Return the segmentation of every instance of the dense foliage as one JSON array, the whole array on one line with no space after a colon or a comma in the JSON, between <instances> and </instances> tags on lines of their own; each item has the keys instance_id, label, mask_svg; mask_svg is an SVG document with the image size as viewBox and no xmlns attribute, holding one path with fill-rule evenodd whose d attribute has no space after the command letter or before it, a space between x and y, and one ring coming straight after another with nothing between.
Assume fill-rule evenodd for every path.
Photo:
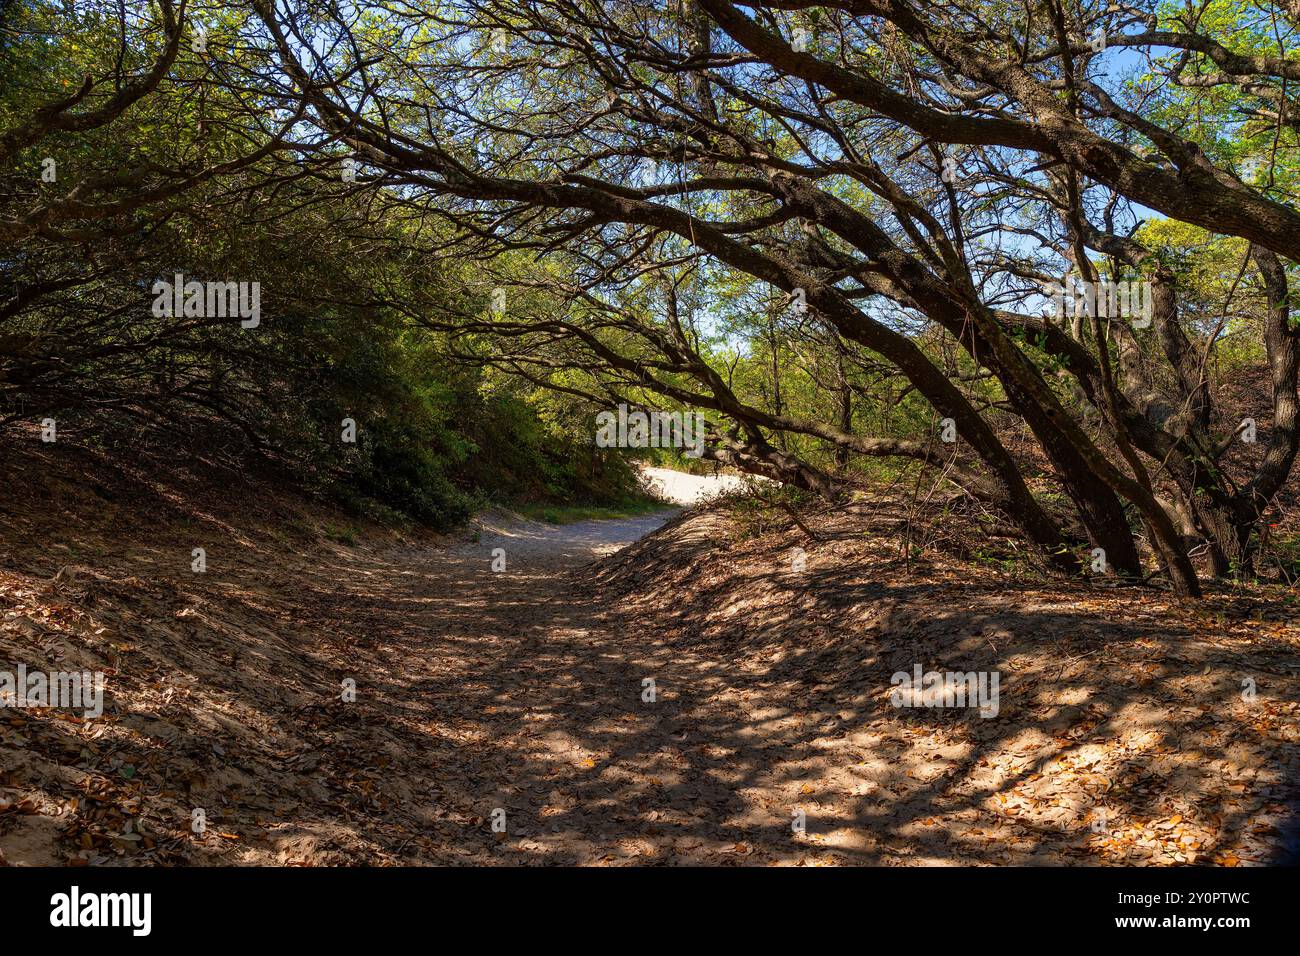
<instances>
[{"instance_id":1,"label":"dense foliage","mask_svg":"<svg viewBox=\"0 0 1300 956\"><path fill-rule=\"evenodd\" d=\"M56 3L9 6L4 21L0 121L7 153L0 175L0 421L46 420L87 435L153 429L231 437L365 508L377 503L438 526L459 520L485 499L619 501L635 493L632 471L579 436L588 413L574 404L538 400L529 384L489 375L480 367L449 362L445 339L406 307L438 311L478 307L483 298L442 268L443 258L411 251L437 236L325 178L303 172L304 156L276 138L285 124L249 114L238 87L216 82L183 38L169 62L168 29L180 10ZM179 275L200 280L256 279L261 291L259 324L246 328L237 317L155 315L153 284ZM41 107L75 93L79 102L58 108L89 119L12 136L51 119ZM157 83L116 114L115 97L165 61ZM258 58L250 53L225 65L233 71L257 69ZM347 419L356 441L342 440Z\"/></svg>"}]
</instances>

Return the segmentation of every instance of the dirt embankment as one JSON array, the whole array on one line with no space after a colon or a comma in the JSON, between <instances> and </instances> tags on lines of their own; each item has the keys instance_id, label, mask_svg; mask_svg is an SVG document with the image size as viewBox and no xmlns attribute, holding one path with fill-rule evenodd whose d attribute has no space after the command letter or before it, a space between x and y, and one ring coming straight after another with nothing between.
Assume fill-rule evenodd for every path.
<instances>
[{"instance_id":1,"label":"dirt embankment","mask_svg":"<svg viewBox=\"0 0 1300 956\"><path fill-rule=\"evenodd\" d=\"M722 515L699 513L633 546L603 566L598 579L619 620L655 620L652 642L681 723L703 742L682 780L721 771L715 756L725 753L737 811L772 833L800 809L818 860L904 863L1248 864L1300 860L1300 619L1294 597L1270 588L1222 589L1202 602L1183 603L1157 592L1011 578L996 568L927 551L906 561L890 520L876 504L812 522L817 541L794 529L747 538ZM1000 691L996 717L982 717L976 707L894 707L892 677L922 671L997 673ZM780 839L754 849L781 858Z\"/></svg>"}]
</instances>

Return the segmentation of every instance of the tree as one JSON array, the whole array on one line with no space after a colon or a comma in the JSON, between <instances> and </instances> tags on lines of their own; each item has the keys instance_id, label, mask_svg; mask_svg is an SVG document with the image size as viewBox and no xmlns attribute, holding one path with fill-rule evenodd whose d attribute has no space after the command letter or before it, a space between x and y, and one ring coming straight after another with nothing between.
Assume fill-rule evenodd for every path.
<instances>
[{"instance_id":1,"label":"tree","mask_svg":"<svg viewBox=\"0 0 1300 956\"><path fill-rule=\"evenodd\" d=\"M936 471L962 494L1006 516L1057 572L1079 572L1085 548L1126 579L1147 578L1142 540L1180 594L1200 590L1190 550L1204 539L1212 574L1251 573L1263 519L1287 483L1300 443L1294 291L1300 220L1297 210L1296 13L1293 5L1036 3L927 6L906 0L734 4L728 0L421 0L408 4L208 5L201 23L163 1L72 22L58 56L18 42L19 68L54 85L87 75L69 96L48 88L6 100L0 131L13 188L0 216L9 396L85 394L92 366L138 355L156 380L159 345L202 330L168 322L134 336L141 281L174 265L177 234L197 229L203 240L181 245L197 270L239 261L263 274L289 309L363 323L380 313L437 333L466 367L491 367L592 410L613 401L701 409L710 416L709 456L834 499L873 458ZM1223 399L1221 358L1266 369L1266 404L1242 409ZM469 275L467 296L421 295L421 264L453 253ZM266 253L325 224L335 231L302 274ZM75 176L51 190L36 186L42 143L73 151ZM239 344L269 368L288 368L305 355L268 336ZM33 329L64 322L72 349L50 357ZM1227 249L1239 275L1207 276ZM267 247L241 233L276 222ZM181 41L199 32L211 38L204 50ZM180 394L200 401L194 373ZM1248 332L1259 348L1229 350ZM33 1L29 16L58 20Z\"/></svg>"},{"instance_id":2,"label":"tree","mask_svg":"<svg viewBox=\"0 0 1300 956\"><path fill-rule=\"evenodd\" d=\"M1092 545L1123 575L1143 573L1126 509L1134 508L1175 588L1192 595L1200 588L1169 500L1163 462L1178 458L1177 493L1199 500L1200 527L1224 554L1248 549L1249 529L1295 460L1294 345L1283 257L1296 258L1300 219L1289 194L1246 184L1173 124L1161 125L1148 90L1106 65L1107 52L1180 48L1179 62L1160 65L1165 79L1186 79L1211 60L1289 150L1295 139L1287 87L1300 65L1285 53L1230 49L1236 39L1206 34L1198 12L1040 4L922 7L900 0L734 5L726 0L681 4L494 1L321 13L311 27L330 36L330 54L303 59L301 21L262 2L257 10L313 121L354 148L378 185L431 204L480 244L535 250L572 269L570 308L543 330L587 351L620 376L675 400L714 409L742 430L753 465L828 486L771 442L776 432L808 433L855 454L906 456L935 464L949 458L933 439L887 440L740 404L674 321L670 296L633 319L616 293L691 256L754 278L806 303L838 346L878 357L897 369L943 419L951 419L971 460L953 473L971 492L997 505L1061 568L1074 567L1072 536L1029 491L1026 461L1013 456L951 364L938 363L906 328L917 321L957 343L1033 435ZM1275 369L1274 427L1262 479L1229 506L1204 482L1223 437L1202 432L1156 421L1132 395L1142 385L1133 356L1168 364L1189 396L1205 392L1187 362L1194 330L1163 299L1155 336L1141 336L1106 314L1068 328L1034 313L1042 288L1015 284L1035 255L1071 262L1086 282L1100 282L1094 255L1134 271L1149 258L1127 243L1143 207L1253 243L1272 294L1268 339ZM590 327L594 295L653 361ZM1062 369L1104 426L1090 434L1050 366ZM1047 215L1032 227L1002 219L1009 205ZM1279 38L1294 36L1295 23L1278 19ZM1169 285L1155 274L1156 295L1168 297Z\"/></svg>"}]
</instances>

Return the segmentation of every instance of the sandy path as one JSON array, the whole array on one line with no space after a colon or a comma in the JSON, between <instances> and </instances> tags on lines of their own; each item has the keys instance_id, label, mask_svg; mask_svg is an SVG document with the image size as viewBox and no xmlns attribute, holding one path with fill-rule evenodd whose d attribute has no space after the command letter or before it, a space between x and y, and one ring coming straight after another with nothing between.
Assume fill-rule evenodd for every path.
<instances>
[{"instance_id":1,"label":"sandy path","mask_svg":"<svg viewBox=\"0 0 1300 956\"><path fill-rule=\"evenodd\" d=\"M683 505L692 505L709 499L721 493L743 487L743 478L727 474L707 475L693 475L664 468L646 467L641 472L650 488L661 498Z\"/></svg>"},{"instance_id":2,"label":"sandy path","mask_svg":"<svg viewBox=\"0 0 1300 956\"><path fill-rule=\"evenodd\" d=\"M556 561L585 563L611 554L657 529L677 513L677 509L666 509L658 514L613 520L592 520L563 525L554 525L493 513L480 516L473 523L480 539L453 546L448 553L471 561L498 548L505 550L507 569L514 563L549 568Z\"/></svg>"},{"instance_id":3,"label":"sandy path","mask_svg":"<svg viewBox=\"0 0 1300 956\"><path fill-rule=\"evenodd\" d=\"M402 549L384 554L386 586L376 590L373 576L362 570L363 592L349 595L350 616L382 639L358 679L365 705L355 742L374 732L373 747L397 757L388 782L412 797L399 813L414 834L402 853L407 862L518 862L611 863L675 852L702 863L707 852L729 852L739 838L724 822L739 798L717 779L693 780L690 824L681 828L682 847L663 828L689 808L664 803L662 789L676 778L683 748L704 743L678 721L679 707L670 701L645 702L643 679L672 682L670 657L652 629L609 627L609 612L586 586L588 564L661 526L673 512L653 516L552 526L491 516L479 520L477 536L441 551ZM506 833L493 833L490 822L496 809L505 810ZM492 571L495 549L505 550L505 569Z\"/></svg>"}]
</instances>

